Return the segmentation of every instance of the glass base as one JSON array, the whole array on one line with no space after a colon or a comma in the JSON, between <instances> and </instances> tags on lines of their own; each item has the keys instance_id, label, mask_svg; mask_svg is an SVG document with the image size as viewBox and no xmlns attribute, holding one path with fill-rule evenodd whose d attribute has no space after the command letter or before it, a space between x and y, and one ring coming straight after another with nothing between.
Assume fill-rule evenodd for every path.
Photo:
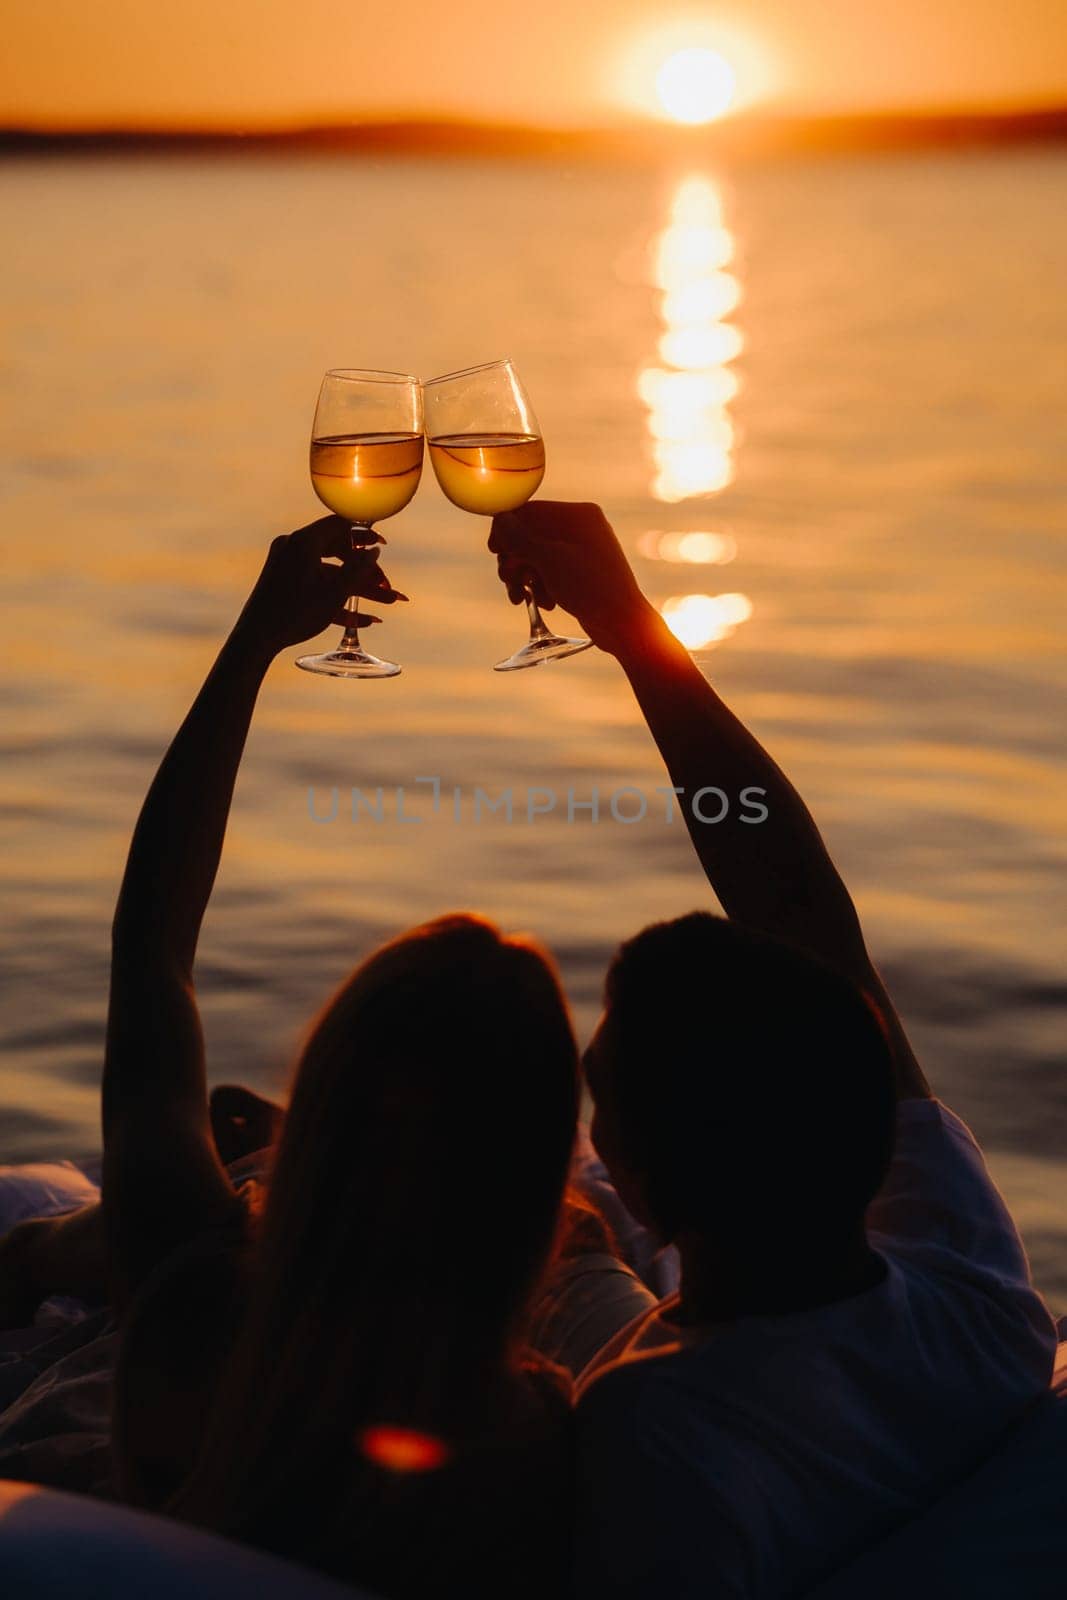
<instances>
[{"instance_id":1,"label":"glass base","mask_svg":"<svg viewBox=\"0 0 1067 1600\"><path fill-rule=\"evenodd\" d=\"M295 665L306 671L344 678L387 678L399 675L402 669L398 664L372 655L358 646L343 647L323 654L299 657Z\"/></svg>"},{"instance_id":2,"label":"glass base","mask_svg":"<svg viewBox=\"0 0 1067 1600\"><path fill-rule=\"evenodd\" d=\"M512 671L536 666L544 662L561 659L591 648L592 641L585 638L568 638L551 634L545 634L540 636L535 635L509 658L495 664L493 670L499 672Z\"/></svg>"}]
</instances>

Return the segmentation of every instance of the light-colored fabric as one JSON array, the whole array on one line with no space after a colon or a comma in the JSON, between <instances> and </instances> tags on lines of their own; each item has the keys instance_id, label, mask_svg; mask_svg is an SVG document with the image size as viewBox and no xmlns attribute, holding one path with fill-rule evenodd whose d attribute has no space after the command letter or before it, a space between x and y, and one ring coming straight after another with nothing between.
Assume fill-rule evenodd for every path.
<instances>
[{"instance_id":1,"label":"light-colored fabric","mask_svg":"<svg viewBox=\"0 0 1067 1600\"><path fill-rule=\"evenodd\" d=\"M72 1298L55 1296L38 1308L31 1328L0 1330L0 1476L107 1497L114 1495L110 1436L112 1383L117 1337L108 1309L90 1307ZM0 1235L23 1220L66 1213L96 1201L100 1196L89 1165L84 1169L66 1161L0 1167ZM254 1208L268 1153L260 1152L233 1164L228 1170L239 1194Z\"/></svg>"},{"instance_id":2,"label":"light-colored fabric","mask_svg":"<svg viewBox=\"0 0 1067 1600\"><path fill-rule=\"evenodd\" d=\"M592 1252L564 1262L553 1272L533 1316L528 1341L539 1352L577 1379L619 1332L657 1304L656 1298L627 1266L608 1252Z\"/></svg>"},{"instance_id":3,"label":"light-colored fabric","mask_svg":"<svg viewBox=\"0 0 1067 1600\"><path fill-rule=\"evenodd\" d=\"M112 1492L109 1434L110 1384L115 1333L109 1317L72 1298L55 1296L38 1307L32 1328L0 1331L0 1475L107 1496ZM0 1235L28 1219L63 1215L97 1202L100 1190L96 1182L70 1161L0 1166Z\"/></svg>"},{"instance_id":4,"label":"light-colored fabric","mask_svg":"<svg viewBox=\"0 0 1067 1600\"><path fill-rule=\"evenodd\" d=\"M611 1230L621 1258L657 1298L663 1298L678 1289L680 1271L677 1251L671 1246L664 1246L626 1210L603 1163L593 1147L588 1131L584 1126L579 1127L570 1174L570 1182L585 1194L601 1213Z\"/></svg>"},{"instance_id":5,"label":"light-colored fabric","mask_svg":"<svg viewBox=\"0 0 1067 1600\"><path fill-rule=\"evenodd\" d=\"M173 1520L100 1504L80 1496L52 1492L20 1484L0 1483L0 1593L17 1600L140 1600L361 1600L374 1600L366 1591L349 1587L232 1542L183 1526Z\"/></svg>"},{"instance_id":6,"label":"light-colored fabric","mask_svg":"<svg viewBox=\"0 0 1067 1600\"><path fill-rule=\"evenodd\" d=\"M665 1249L626 1211L584 1126L578 1131L568 1179L569 1186L587 1199L608 1228L602 1248L592 1244L580 1254L567 1255L552 1269L533 1312L529 1340L535 1349L578 1379L620 1332L653 1307L661 1297L678 1286L677 1255L673 1249Z\"/></svg>"},{"instance_id":7,"label":"light-colored fabric","mask_svg":"<svg viewBox=\"0 0 1067 1600\"><path fill-rule=\"evenodd\" d=\"M0 1236L18 1223L31 1218L59 1215L93 1203L99 1199L99 1187L71 1162L63 1161L14 1165L0 1165Z\"/></svg>"},{"instance_id":8,"label":"light-colored fabric","mask_svg":"<svg viewBox=\"0 0 1067 1600\"><path fill-rule=\"evenodd\" d=\"M13 1478L105 1497L114 1495L110 1441L111 1383L117 1337L108 1312L103 1311L72 1320L67 1326L49 1334L33 1347L4 1351L0 1334L0 1478Z\"/></svg>"},{"instance_id":9,"label":"light-colored fabric","mask_svg":"<svg viewBox=\"0 0 1067 1600\"><path fill-rule=\"evenodd\" d=\"M1056 1341L1052 1320L1032 1286L1022 1245L975 1142L961 1121L935 1101L908 1101L899 1107L896 1154L886 1183L870 1212L872 1242L885 1259L884 1281L850 1300L796 1315L746 1318L712 1328L682 1331L671 1319L678 1297L670 1297L626 1330L584 1376L579 1404L579 1589L591 1599L704 1600L710 1595L760 1600L800 1593L924 1509L983 1460L1049 1386Z\"/></svg>"},{"instance_id":10,"label":"light-colored fabric","mask_svg":"<svg viewBox=\"0 0 1067 1600\"><path fill-rule=\"evenodd\" d=\"M67 1160L0 1166L0 1238L22 1221L64 1215L96 1203L100 1197L99 1185L86 1171ZM56 1295L45 1301L34 1315L34 1328L42 1338L59 1333L82 1320L91 1309L74 1297ZM0 1331L0 1362L13 1350L24 1348L38 1340L20 1340L9 1330ZM5 1396L10 1392L11 1374L0 1374L0 1408L6 1403Z\"/></svg>"}]
</instances>

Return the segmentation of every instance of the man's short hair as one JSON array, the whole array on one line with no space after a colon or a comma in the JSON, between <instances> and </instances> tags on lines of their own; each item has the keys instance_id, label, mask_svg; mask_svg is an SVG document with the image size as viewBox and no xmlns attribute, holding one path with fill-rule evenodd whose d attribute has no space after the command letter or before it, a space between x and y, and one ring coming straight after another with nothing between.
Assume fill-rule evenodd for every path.
<instances>
[{"instance_id":1,"label":"man's short hair","mask_svg":"<svg viewBox=\"0 0 1067 1600\"><path fill-rule=\"evenodd\" d=\"M671 1239L684 1230L735 1240L739 1246L814 1228L823 1236L853 1231L885 1176L893 1145L895 1092L888 1038L877 1010L854 984L805 952L706 912L650 926L619 948L607 978L610 1080L593 1084L595 1094L609 1098L624 1161L641 1174L655 1223Z\"/></svg>"}]
</instances>

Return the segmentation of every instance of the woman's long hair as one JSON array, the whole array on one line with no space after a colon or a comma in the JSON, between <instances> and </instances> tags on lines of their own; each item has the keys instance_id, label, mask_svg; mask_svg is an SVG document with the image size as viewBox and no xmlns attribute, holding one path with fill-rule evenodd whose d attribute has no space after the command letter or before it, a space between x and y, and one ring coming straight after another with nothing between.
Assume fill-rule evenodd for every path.
<instances>
[{"instance_id":1,"label":"woman's long hair","mask_svg":"<svg viewBox=\"0 0 1067 1600\"><path fill-rule=\"evenodd\" d=\"M215 1403L198 1466L172 1507L182 1517L329 1567L345 1565L340 1547L381 1522L382 1497L395 1496L397 1479L369 1461L365 1441L383 1429L437 1441L448 1456L489 1425L519 1367L526 1310L553 1248L575 1124L578 1068L573 1033L555 974L541 949L478 918L455 915L419 927L385 946L358 967L317 1021L300 1058L260 1230L251 1251L247 1307Z\"/></svg>"}]
</instances>

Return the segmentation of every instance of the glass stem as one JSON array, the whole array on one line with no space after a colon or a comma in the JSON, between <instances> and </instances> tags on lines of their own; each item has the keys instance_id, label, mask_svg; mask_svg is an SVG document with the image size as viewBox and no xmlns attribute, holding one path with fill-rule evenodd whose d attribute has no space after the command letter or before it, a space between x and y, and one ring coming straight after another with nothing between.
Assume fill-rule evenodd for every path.
<instances>
[{"instance_id":1,"label":"glass stem","mask_svg":"<svg viewBox=\"0 0 1067 1600\"><path fill-rule=\"evenodd\" d=\"M354 620L346 625L339 648L343 650L357 650L361 649L358 633L358 629ZM344 609L354 618L358 613L358 597L353 596L346 600Z\"/></svg>"},{"instance_id":2,"label":"glass stem","mask_svg":"<svg viewBox=\"0 0 1067 1600\"><path fill-rule=\"evenodd\" d=\"M346 625L340 645L340 650L354 650L358 652L361 648L358 633L358 629L354 620L359 611L359 596L351 596L346 600L344 609L349 613L353 620ZM350 529L351 545L353 550L364 548L371 540L374 532L370 523L365 524L353 524Z\"/></svg>"},{"instance_id":3,"label":"glass stem","mask_svg":"<svg viewBox=\"0 0 1067 1600\"><path fill-rule=\"evenodd\" d=\"M523 584L523 589L530 628L530 635L531 639L537 639L550 637L550 631L545 624L540 614L531 584L527 582Z\"/></svg>"}]
</instances>

